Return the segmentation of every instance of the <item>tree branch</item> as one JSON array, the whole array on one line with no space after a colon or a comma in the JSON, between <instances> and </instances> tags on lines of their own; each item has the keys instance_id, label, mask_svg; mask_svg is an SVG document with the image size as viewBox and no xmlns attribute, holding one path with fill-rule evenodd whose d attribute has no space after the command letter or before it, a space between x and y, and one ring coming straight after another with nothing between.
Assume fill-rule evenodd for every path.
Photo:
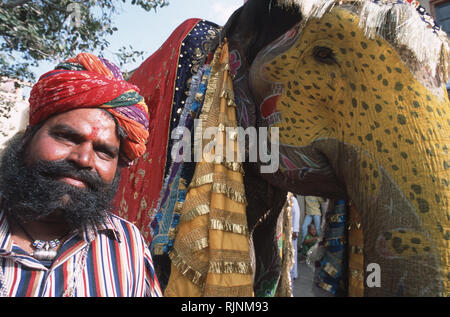
<instances>
[{"instance_id":1,"label":"tree branch","mask_svg":"<svg viewBox=\"0 0 450 317\"><path fill-rule=\"evenodd\" d=\"M20 6L27 3L31 1L32 0L16 0L14 1L8 1L7 3L3 3L2 2L1 7L8 8L13 8L19 6Z\"/></svg>"}]
</instances>

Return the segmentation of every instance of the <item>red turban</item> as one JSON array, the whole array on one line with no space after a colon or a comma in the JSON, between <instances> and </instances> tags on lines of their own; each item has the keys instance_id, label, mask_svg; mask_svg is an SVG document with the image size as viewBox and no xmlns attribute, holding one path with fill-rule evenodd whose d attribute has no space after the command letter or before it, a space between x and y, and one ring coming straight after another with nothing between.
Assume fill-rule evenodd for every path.
<instances>
[{"instance_id":1,"label":"red turban","mask_svg":"<svg viewBox=\"0 0 450 317\"><path fill-rule=\"evenodd\" d=\"M118 67L109 61L88 53L80 53L74 58L69 59L58 65L55 69L42 75L32 89L29 100L30 108L29 121L31 125L35 125L46 120L50 116L70 110L81 108L96 107L104 109L113 115L128 136L122 141L120 162L130 165L134 159L142 155L146 149L145 144L148 138L148 110L143 97L139 95L139 88L125 81Z\"/></svg>"}]
</instances>

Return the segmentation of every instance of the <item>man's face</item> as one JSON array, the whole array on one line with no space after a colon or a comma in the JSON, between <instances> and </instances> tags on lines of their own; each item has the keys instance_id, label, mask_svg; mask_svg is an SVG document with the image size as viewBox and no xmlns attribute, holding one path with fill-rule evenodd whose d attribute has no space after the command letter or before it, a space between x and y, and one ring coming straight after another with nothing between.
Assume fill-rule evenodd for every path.
<instances>
[{"instance_id":1,"label":"man's face","mask_svg":"<svg viewBox=\"0 0 450 317\"><path fill-rule=\"evenodd\" d=\"M120 171L117 167L120 143L116 130L115 122L109 114L99 109L79 109L56 115L49 119L35 132L30 131L23 137L16 138L5 148L0 167L0 192L4 198L5 208L10 215L23 222L33 221L52 215L61 215L73 229L103 221L111 207L111 203L116 192L120 177Z\"/></svg>"},{"instance_id":2,"label":"man's face","mask_svg":"<svg viewBox=\"0 0 450 317\"><path fill-rule=\"evenodd\" d=\"M65 160L72 163L81 169L96 172L101 178L105 182L109 184L113 181L117 168L120 144L116 131L116 125L112 117L103 110L92 108L85 108L70 111L56 115L47 120L32 138L27 151L25 161L28 166L32 166L36 161L58 161ZM63 177L58 180L77 187L87 187L84 182L74 177Z\"/></svg>"}]
</instances>

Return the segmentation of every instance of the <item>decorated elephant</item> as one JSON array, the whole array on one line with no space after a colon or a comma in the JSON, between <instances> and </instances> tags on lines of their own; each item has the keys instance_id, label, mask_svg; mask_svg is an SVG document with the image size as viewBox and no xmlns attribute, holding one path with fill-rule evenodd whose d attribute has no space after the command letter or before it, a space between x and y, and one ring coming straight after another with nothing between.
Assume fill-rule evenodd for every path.
<instances>
[{"instance_id":1,"label":"decorated elephant","mask_svg":"<svg viewBox=\"0 0 450 317\"><path fill-rule=\"evenodd\" d=\"M163 47L135 71L130 81L140 86L152 112L148 154L124 175L117 200L119 212L140 226L149 239L167 295L178 296L272 295L281 271L280 258L275 241L275 226L288 192L325 197L333 199L327 214L327 227L320 246L316 251L317 286L334 294L365 296L449 296L449 201L450 159L448 151L450 132L450 108L446 90L448 54L447 38L420 6L400 1L250 0L232 15L223 29L206 21L189 20L177 29ZM226 123L244 128L257 127L279 132L278 142L268 137L268 144L279 149L280 168L272 173L261 173L261 161L236 164L215 163L226 168L215 175L216 167L196 162L177 163L171 155L177 137L170 139L170 134L181 126L195 134L194 118L212 116L215 103L218 119L208 121L219 129ZM211 183L209 198L192 208L187 208L199 197L200 186ZM231 208L218 216L215 206L218 193L227 197L222 205ZM376 284L367 282L372 268L377 268L380 279ZM215 184L217 175L227 174L228 184ZM211 260L219 254L221 263ZM233 110L221 108L226 102ZM193 225L200 218L207 222ZM199 177L200 169L209 170ZM169 67L168 56L175 62ZM152 232L146 226L151 222Z\"/></svg>"}]
</instances>

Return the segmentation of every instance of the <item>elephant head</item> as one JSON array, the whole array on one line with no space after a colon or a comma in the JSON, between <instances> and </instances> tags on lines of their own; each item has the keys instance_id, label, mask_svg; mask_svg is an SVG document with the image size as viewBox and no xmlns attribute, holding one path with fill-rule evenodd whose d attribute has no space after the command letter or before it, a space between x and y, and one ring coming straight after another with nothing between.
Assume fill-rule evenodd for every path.
<instances>
[{"instance_id":1,"label":"elephant head","mask_svg":"<svg viewBox=\"0 0 450 317\"><path fill-rule=\"evenodd\" d=\"M376 3L363 1L347 5L337 1L309 1L309 8L300 1L278 1L287 5L297 7L303 17L302 21L258 53L250 68L249 76L250 90L257 106L257 119L260 125L279 128L280 170L277 174L277 186L296 193L334 198L347 198L355 205L360 215L364 238L364 264L377 263L381 269L381 287L365 288L365 295L408 296L449 294L450 214L449 202L450 160L449 152L450 136L450 108L445 86L447 71L447 39L438 29L428 26L410 4ZM273 179L274 175L262 175L267 179Z\"/></svg>"}]
</instances>

